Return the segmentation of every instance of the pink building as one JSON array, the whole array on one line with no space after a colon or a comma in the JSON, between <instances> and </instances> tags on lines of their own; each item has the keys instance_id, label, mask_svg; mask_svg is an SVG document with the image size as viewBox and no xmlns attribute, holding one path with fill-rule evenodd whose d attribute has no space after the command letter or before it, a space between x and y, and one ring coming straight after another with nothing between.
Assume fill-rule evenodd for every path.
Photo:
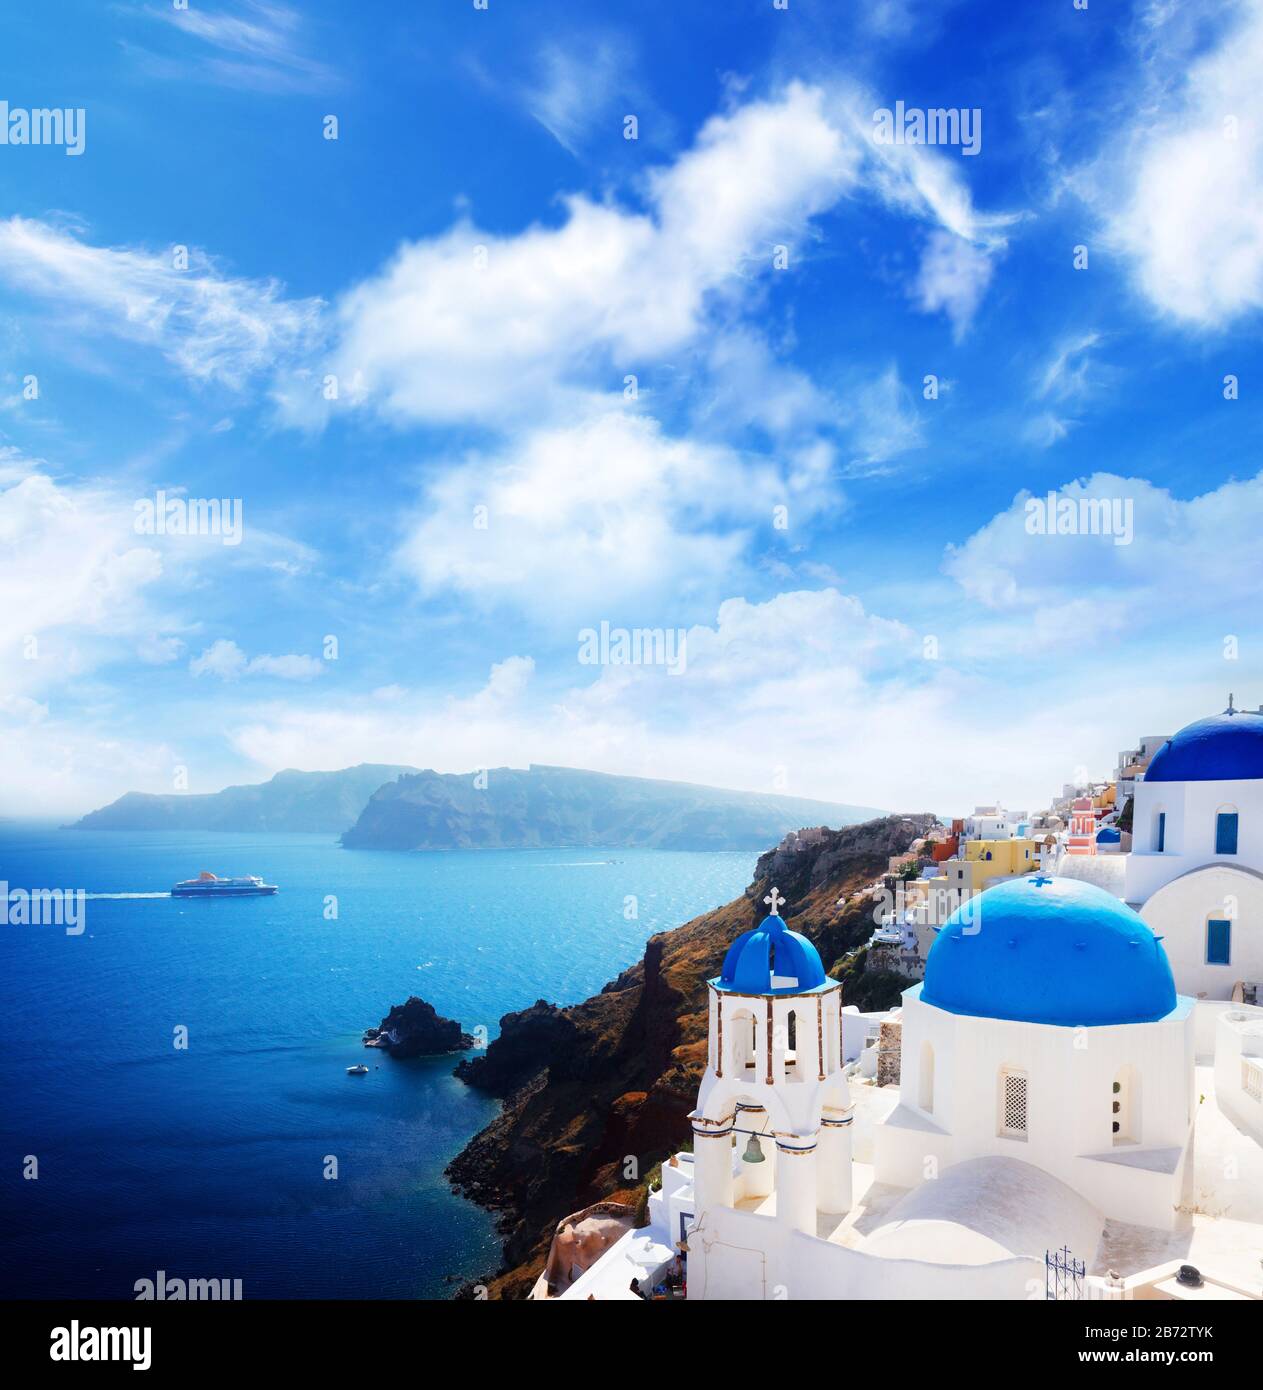
<instances>
[{"instance_id":1,"label":"pink building","mask_svg":"<svg viewBox=\"0 0 1263 1390\"><path fill-rule=\"evenodd\" d=\"M1077 797L1073 803L1067 846L1067 853L1071 855L1096 855L1096 820L1091 797Z\"/></svg>"}]
</instances>

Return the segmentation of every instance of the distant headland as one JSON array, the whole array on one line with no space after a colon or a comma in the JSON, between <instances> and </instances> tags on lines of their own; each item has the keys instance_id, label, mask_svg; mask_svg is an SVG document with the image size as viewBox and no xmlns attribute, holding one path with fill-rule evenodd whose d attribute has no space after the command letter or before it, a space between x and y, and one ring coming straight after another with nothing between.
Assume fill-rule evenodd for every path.
<instances>
[{"instance_id":1,"label":"distant headland","mask_svg":"<svg viewBox=\"0 0 1263 1390\"><path fill-rule=\"evenodd\" d=\"M416 769L402 765L364 764L335 771L282 770L265 783L233 786L208 794L154 794L131 791L104 807L87 814L68 828L119 831L187 830L238 832L280 832L339 833L356 820L370 797L385 782Z\"/></svg>"},{"instance_id":2,"label":"distant headland","mask_svg":"<svg viewBox=\"0 0 1263 1390\"><path fill-rule=\"evenodd\" d=\"M477 774L451 775L428 771L402 776L376 790L341 843L351 849L428 850L454 848L635 848L713 850L761 849L803 825L850 825L882 814L874 809L771 794L743 792L560 767L531 764L527 769L493 768Z\"/></svg>"},{"instance_id":3,"label":"distant headland","mask_svg":"<svg viewBox=\"0 0 1263 1390\"><path fill-rule=\"evenodd\" d=\"M332 772L282 771L265 783L232 787L210 794L155 794L132 792L82 818L69 828L118 831L191 830L234 832L303 832L340 834L347 849L436 850L463 848L641 848L707 850L760 850L803 825L848 826L883 814L875 808L533 764L525 769L503 767L462 774L446 774L399 765L363 764Z\"/></svg>"}]
</instances>

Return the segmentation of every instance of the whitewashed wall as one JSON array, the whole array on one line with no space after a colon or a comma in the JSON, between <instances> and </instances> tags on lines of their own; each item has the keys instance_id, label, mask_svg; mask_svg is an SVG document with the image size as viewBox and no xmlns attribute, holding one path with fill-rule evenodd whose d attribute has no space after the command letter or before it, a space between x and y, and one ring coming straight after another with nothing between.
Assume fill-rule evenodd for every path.
<instances>
[{"instance_id":1,"label":"whitewashed wall","mask_svg":"<svg viewBox=\"0 0 1263 1390\"><path fill-rule=\"evenodd\" d=\"M1127 863L1126 901L1143 904L1158 888L1197 866L1213 862L1237 864L1263 871L1263 779L1207 782L1141 782L1137 787L1133 818L1133 847ZM1238 851L1235 856L1219 858L1215 854L1216 815L1221 810L1235 810L1238 815ZM1159 811L1166 812L1165 849L1161 854L1154 851L1154 828Z\"/></svg>"},{"instance_id":2,"label":"whitewashed wall","mask_svg":"<svg viewBox=\"0 0 1263 1390\"><path fill-rule=\"evenodd\" d=\"M1061 1179L1110 1217L1170 1229L1193 1117L1194 1032L1192 1003L1185 1001L1181 1016L1155 1023L1077 1029L953 1015L921 1002L918 988L904 994L901 1104L874 1133L877 1180L910 1188L950 1165L981 1154L999 1154L1028 1162ZM1024 1141L1000 1133L1000 1072L1005 1065L1026 1072L1028 1131ZM1112 1131L1112 1084L1126 1065L1134 1069L1135 1143L1116 1147ZM1113 1161L1166 1151L1155 1168ZM927 1043L933 1050L933 1094L928 1096L923 1084Z\"/></svg>"},{"instance_id":3,"label":"whitewashed wall","mask_svg":"<svg viewBox=\"0 0 1263 1390\"><path fill-rule=\"evenodd\" d=\"M1228 1001L1236 981L1263 981L1263 876L1221 861L1162 885L1140 908L1141 915L1154 933L1162 937L1180 994ZM1228 917L1232 921L1230 962L1225 966L1206 962L1206 925L1208 917Z\"/></svg>"},{"instance_id":4,"label":"whitewashed wall","mask_svg":"<svg viewBox=\"0 0 1263 1390\"><path fill-rule=\"evenodd\" d=\"M690 1237L688 1296L692 1299L725 1300L895 1300L1023 1299L1044 1296L1044 1267L1042 1258L1016 1258L978 1265L941 1264L876 1256L790 1231L771 1217L720 1207L707 1213L703 1226Z\"/></svg>"}]
</instances>

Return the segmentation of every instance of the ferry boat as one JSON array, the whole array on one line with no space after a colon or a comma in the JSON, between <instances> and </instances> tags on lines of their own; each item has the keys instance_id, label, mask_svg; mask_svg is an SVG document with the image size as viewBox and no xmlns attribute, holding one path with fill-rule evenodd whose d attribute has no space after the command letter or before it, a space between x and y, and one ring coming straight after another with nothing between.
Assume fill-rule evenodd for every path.
<instances>
[{"instance_id":1,"label":"ferry boat","mask_svg":"<svg viewBox=\"0 0 1263 1390\"><path fill-rule=\"evenodd\" d=\"M204 870L197 878L181 881L171 889L172 897L209 898L266 895L274 894L278 891L276 885L265 884L259 876L221 877Z\"/></svg>"}]
</instances>

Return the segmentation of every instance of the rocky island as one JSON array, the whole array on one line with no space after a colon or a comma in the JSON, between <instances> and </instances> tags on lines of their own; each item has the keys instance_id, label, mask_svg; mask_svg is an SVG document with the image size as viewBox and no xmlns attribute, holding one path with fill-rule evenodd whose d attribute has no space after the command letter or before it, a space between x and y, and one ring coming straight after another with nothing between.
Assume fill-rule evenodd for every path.
<instances>
[{"instance_id":1,"label":"rocky island","mask_svg":"<svg viewBox=\"0 0 1263 1390\"><path fill-rule=\"evenodd\" d=\"M864 945L873 931L872 903L855 895L928 830L936 817L924 814L888 817L787 841L758 859L752 884L740 898L648 941L643 958L582 1004L563 1009L542 1000L501 1020L501 1033L477 1058L463 1060L455 1071L467 1083L503 1100L502 1112L452 1161L447 1173L455 1188L496 1213L505 1242L503 1267L484 1282L493 1298L525 1298L543 1265L557 1220L596 1201L609 1198L636 1207L646 1199L652 1170L676 1149L690 1146L689 1114L705 1064L707 1033L706 979L718 973L730 942L765 916L762 900L774 881L787 899L781 913L793 928L810 938L844 987L844 1002L866 1010L890 1007L909 981L868 967ZM624 1177L629 1155L637 1159L638 1180Z\"/></svg>"},{"instance_id":2,"label":"rocky island","mask_svg":"<svg viewBox=\"0 0 1263 1390\"><path fill-rule=\"evenodd\" d=\"M475 1046L475 1038L463 1031L457 1021L440 1016L431 1004L416 996L411 996L404 1003L394 1006L378 1027L367 1029L364 1035L365 1046L379 1048L399 1059L441 1055L470 1050Z\"/></svg>"}]
</instances>

